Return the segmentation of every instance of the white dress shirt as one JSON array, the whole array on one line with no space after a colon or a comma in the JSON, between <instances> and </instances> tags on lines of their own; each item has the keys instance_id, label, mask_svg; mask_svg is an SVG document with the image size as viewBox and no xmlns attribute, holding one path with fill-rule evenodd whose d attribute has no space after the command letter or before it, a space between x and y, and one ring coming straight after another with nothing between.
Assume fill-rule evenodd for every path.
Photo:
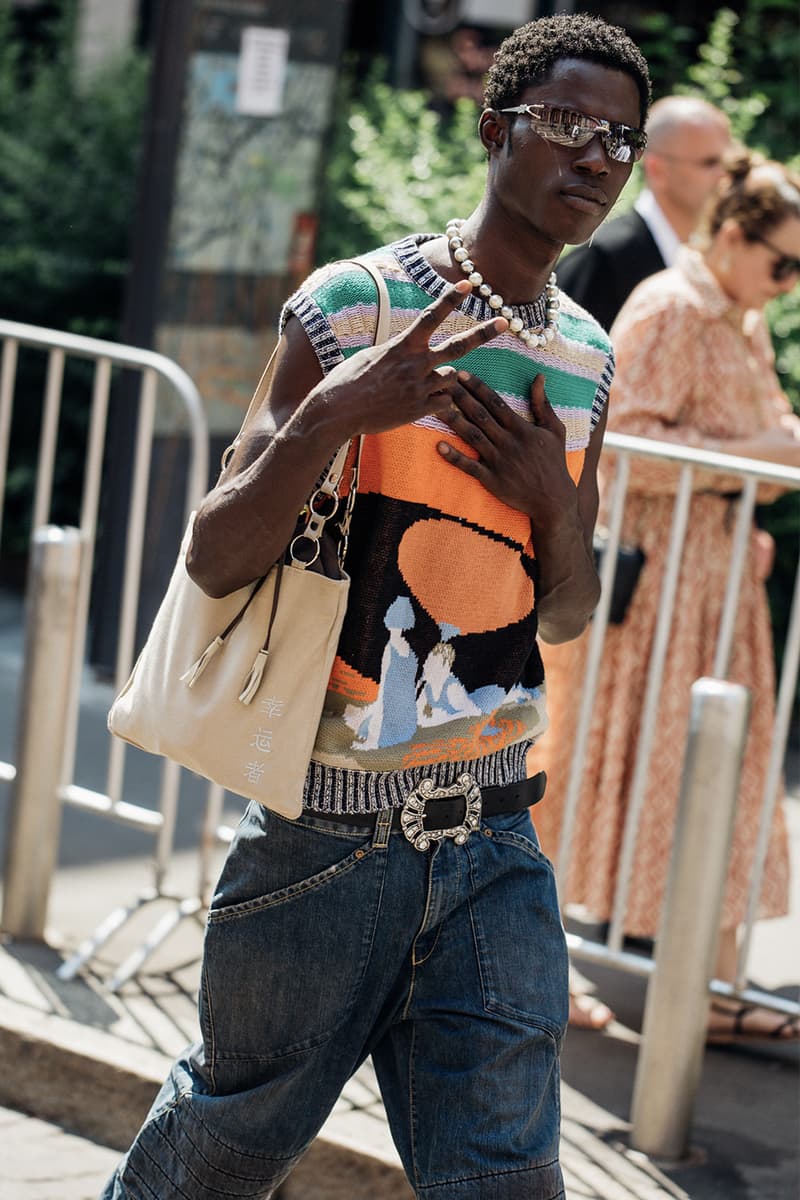
<instances>
[{"instance_id":1,"label":"white dress shirt","mask_svg":"<svg viewBox=\"0 0 800 1200\"><path fill-rule=\"evenodd\" d=\"M634 207L645 222L668 268L674 265L681 242L656 200L652 192L648 189L644 189L640 194L635 202Z\"/></svg>"}]
</instances>

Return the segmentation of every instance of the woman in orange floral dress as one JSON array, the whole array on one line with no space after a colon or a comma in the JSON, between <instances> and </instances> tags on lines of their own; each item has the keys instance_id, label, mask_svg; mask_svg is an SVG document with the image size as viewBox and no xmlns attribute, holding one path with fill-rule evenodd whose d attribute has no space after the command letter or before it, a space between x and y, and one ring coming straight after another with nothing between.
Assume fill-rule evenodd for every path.
<instances>
[{"instance_id":1,"label":"woman in orange floral dress","mask_svg":"<svg viewBox=\"0 0 800 1200\"><path fill-rule=\"evenodd\" d=\"M800 180L782 166L741 152L731 161L710 205L706 250L683 249L677 266L644 280L628 299L611 330L618 363L609 405L608 430L800 467L800 426L777 382L770 336L761 310L768 300L795 287L800 269ZM640 545L647 557L624 623L608 628L575 828L571 868L562 901L582 905L600 921L611 916L616 874L668 544L678 468L633 457L622 540ZM692 681L711 672L730 558L740 479L695 471L694 488L624 926L629 936L656 936L673 838ZM771 538L754 527L740 595L729 677L751 688L753 699L724 905L717 976L732 979L735 971L737 928L744 920L774 716L773 646L764 580L771 569ZM556 854L588 637L544 648L551 728L532 754L534 767L548 770L548 795L533 814L546 853ZM757 1036L797 1037L797 1026L764 1009L724 1009L715 1001L709 1019L710 1041ZM779 916L787 910L788 858L783 812L778 804L773 824L758 916ZM761 485L758 502L774 501L780 489ZM583 1025L603 1025L584 1009Z\"/></svg>"}]
</instances>

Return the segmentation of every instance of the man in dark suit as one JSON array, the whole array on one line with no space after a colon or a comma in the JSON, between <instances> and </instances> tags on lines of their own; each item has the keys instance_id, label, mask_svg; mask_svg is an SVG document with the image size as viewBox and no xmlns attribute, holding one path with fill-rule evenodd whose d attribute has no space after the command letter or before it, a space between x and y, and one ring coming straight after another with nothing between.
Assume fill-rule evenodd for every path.
<instances>
[{"instance_id":1,"label":"man in dark suit","mask_svg":"<svg viewBox=\"0 0 800 1200\"><path fill-rule=\"evenodd\" d=\"M642 162L647 185L630 211L600 226L595 236L562 258L557 268L559 286L586 309L608 330L629 293L642 279L673 264L680 244L687 241L697 226L704 204L722 172L722 159L731 142L728 119L719 109L701 99L684 96L668 96L653 104L647 125L648 147Z\"/></svg>"}]
</instances>

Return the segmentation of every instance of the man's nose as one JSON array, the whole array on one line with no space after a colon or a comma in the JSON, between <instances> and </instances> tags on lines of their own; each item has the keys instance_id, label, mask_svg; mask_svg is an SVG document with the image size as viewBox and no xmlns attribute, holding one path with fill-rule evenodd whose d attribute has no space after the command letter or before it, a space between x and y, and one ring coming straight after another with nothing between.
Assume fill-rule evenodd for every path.
<instances>
[{"instance_id":1,"label":"man's nose","mask_svg":"<svg viewBox=\"0 0 800 1200\"><path fill-rule=\"evenodd\" d=\"M610 170L610 160L599 135L595 134L587 144L578 151L573 161L577 168L591 173L595 175L607 175Z\"/></svg>"}]
</instances>

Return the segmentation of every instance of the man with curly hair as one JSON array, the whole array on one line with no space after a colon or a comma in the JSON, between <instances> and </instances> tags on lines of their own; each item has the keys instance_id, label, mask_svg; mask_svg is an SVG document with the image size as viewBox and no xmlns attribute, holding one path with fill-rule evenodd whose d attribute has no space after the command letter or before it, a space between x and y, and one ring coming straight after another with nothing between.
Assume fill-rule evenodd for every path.
<instances>
[{"instance_id":1,"label":"man with curly hair","mask_svg":"<svg viewBox=\"0 0 800 1200\"><path fill-rule=\"evenodd\" d=\"M207 594L220 597L264 575L286 552L308 496L340 445L362 441L346 558L350 599L305 785L302 816L292 822L253 802L239 826L209 911L200 1000L201 1040L177 1060L136 1140L106 1188L104 1200L210 1200L225 1196L270 1197L313 1141L351 1074L371 1054L392 1134L415 1195L437 1200L556 1200L564 1194L559 1162L559 1050L567 1019L567 957L552 868L540 851L528 809L542 794L544 780L526 771L527 752L546 726L543 671L536 637L559 643L583 630L600 594L590 546L597 505L596 475L613 364L608 337L585 312L559 293L551 271L564 244L585 240L611 208L642 151L650 91L646 63L625 32L589 15L545 17L514 32L496 52L478 132L488 160L485 194L475 211L438 233L410 235L369 255L391 301L391 337L375 347L376 282L353 262L334 263L312 275L286 303L271 387L196 517L187 568Z\"/></svg>"}]
</instances>

